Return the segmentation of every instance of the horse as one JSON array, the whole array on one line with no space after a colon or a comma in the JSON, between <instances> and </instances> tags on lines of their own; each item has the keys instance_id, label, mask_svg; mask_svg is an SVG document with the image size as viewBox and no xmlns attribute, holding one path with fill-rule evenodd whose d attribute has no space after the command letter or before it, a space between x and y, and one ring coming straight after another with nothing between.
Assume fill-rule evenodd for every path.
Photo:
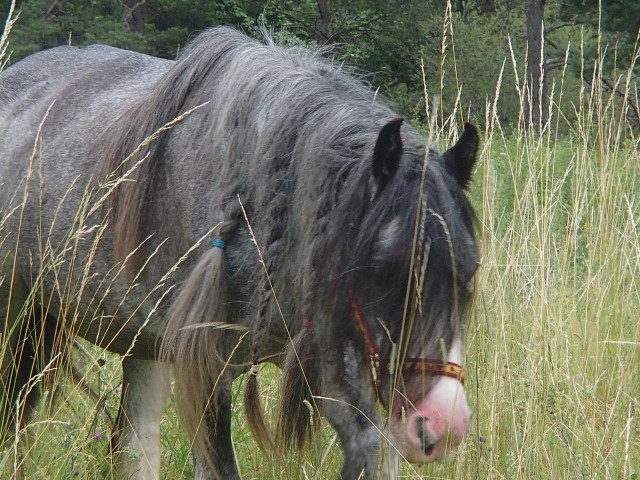
<instances>
[{"instance_id":1,"label":"horse","mask_svg":"<svg viewBox=\"0 0 640 480\"><path fill-rule=\"evenodd\" d=\"M463 348L465 319L473 293L473 277L480 260L474 232L475 215L466 194L477 158L479 134L467 123L458 141L442 154L381 100L370 86L340 69L319 52L252 39L230 28L218 27L200 33L174 62L103 45L52 48L20 60L0 73L0 315L3 335L1 428L7 433L24 424L38 398L39 372L58 368L76 337L123 356L122 398L114 436L120 470L130 479L159 478L159 419L170 389L171 366L183 422L192 443L195 478L240 480L231 438L232 381L249 371L244 398L249 426L264 448L302 448L313 436L312 415L321 414L336 431L344 454L341 480L393 478L393 468L382 468L384 447L415 464L451 458L469 430L470 411L464 392ZM282 400L275 433L265 419L257 388L259 366L266 361L282 367Z\"/></svg>"}]
</instances>

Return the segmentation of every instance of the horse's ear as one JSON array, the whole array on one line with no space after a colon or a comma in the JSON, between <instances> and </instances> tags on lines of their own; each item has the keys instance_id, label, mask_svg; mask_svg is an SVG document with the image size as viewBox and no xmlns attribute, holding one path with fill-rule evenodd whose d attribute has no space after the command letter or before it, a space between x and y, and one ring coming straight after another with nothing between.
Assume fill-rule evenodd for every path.
<instances>
[{"instance_id":1,"label":"horse's ear","mask_svg":"<svg viewBox=\"0 0 640 480\"><path fill-rule=\"evenodd\" d=\"M464 126L464 131L457 143L443 154L443 159L444 165L462 188L467 188L471 179L473 167L476 161L479 144L479 136L475 127L468 123Z\"/></svg>"},{"instance_id":2,"label":"horse's ear","mask_svg":"<svg viewBox=\"0 0 640 480\"><path fill-rule=\"evenodd\" d=\"M383 189L396 172L402 155L403 148L400 133L400 129L403 119L397 118L386 124L380 131L374 150L373 157L372 170L373 176L378 186L378 190Z\"/></svg>"}]
</instances>

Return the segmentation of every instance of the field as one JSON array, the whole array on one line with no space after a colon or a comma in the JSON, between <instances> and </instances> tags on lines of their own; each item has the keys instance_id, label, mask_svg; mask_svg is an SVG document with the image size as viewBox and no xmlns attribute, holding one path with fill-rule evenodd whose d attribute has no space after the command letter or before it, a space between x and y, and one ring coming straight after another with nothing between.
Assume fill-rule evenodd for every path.
<instances>
[{"instance_id":1,"label":"field","mask_svg":"<svg viewBox=\"0 0 640 480\"><path fill-rule=\"evenodd\" d=\"M628 124L619 96L599 88L597 80L592 88L585 86L572 112L562 112L555 107L563 91L560 83L549 105L549 126L541 136L499 124L493 105L489 102L482 135L482 153L470 194L478 215L478 234L482 251L482 265L476 277L476 296L466 331L467 394L474 413L472 430L453 463L418 466L402 465L401 479L593 479L632 480L640 478L640 164L638 126ZM19 437L23 453L18 453L17 443L7 445L0 452L0 478L11 478L19 471L34 479L117 478L109 454L109 433L119 401L119 358L79 341L73 351L76 379L58 374L45 392L41 408ZM241 471L245 479L335 479L342 459L334 432L325 423L317 442L303 455L289 454L282 460L263 453L256 446L244 424L240 401L244 379L237 380L234 425L234 438ZM163 478L188 478L191 471L188 443L180 428L176 406L172 399L163 416ZM265 367L259 375L268 413L274 417L278 394L278 369ZM455 111L449 118L436 120L434 130L442 147L450 143L461 114ZM622 75L620 88L628 93L633 88Z\"/></svg>"}]
</instances>

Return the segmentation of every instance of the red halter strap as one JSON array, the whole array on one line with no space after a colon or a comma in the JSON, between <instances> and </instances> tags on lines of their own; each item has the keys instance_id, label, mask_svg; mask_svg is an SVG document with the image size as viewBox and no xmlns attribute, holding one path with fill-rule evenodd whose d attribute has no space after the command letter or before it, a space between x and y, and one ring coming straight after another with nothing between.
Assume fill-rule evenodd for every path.
<instances>
[{"instance_id":1,"label":"red halter strap","mask_svg":"<svg viewBox=\"0 0 640 480\"><path fill-rule=\"evenodd\" d=\"M406 358L402 365L402 370L406 371L428 373L434 375L447 376L459 380L463 385L465 381L465 371L462 365L451 362L445 363L433 360L416 358ZM365 315L359 302L354 295L350 294L351 304L355 322L363 336L371 363L374 383L378 386L381 375L381 365L379 352L376 346L374 337L366 321ZM389 364L387 361L385 367L387 373L391 373Z\"/></svg>"}]
</instances>

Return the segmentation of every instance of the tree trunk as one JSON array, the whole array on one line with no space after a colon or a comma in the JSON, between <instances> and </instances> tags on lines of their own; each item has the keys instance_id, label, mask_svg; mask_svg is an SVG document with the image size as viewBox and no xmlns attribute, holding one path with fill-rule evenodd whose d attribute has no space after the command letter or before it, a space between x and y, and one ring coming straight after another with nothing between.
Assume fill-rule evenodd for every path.
<instances>
[{"instance_id":1,"label":"tree trunk","mask_svg":"<svg viewBox=\"0 0 640 480\"><path fill-rule=\"evenodd\" d=\"M317 5L318 9L318 14L316 27L316 42L320 45L326 44L330 37L330 29L331 17L329 9L328 0L316 0Z\"/></svg>"},{"instance_id":2,"label":"tree trunk","mask_svg":"<svg viewBox=\"0 0 640 480\"><path fill-rule=\"evenodd\" d=\"M149 8L146 0L124 0L123 4L127 8L128 12L126 20L129 27L133 32L144 34L146 21L149 17Z\"/></svg>"},{"instance_id":3,"label":"tree trunk","mask_svg":"<svg viewBox=\"0 0 640 480\"><path fill-rule=\"evenodd\" d=\"M526 6L527 40L528 53L527 56L527 96L525 106L525 114L524 123L526 128L541 133L545 120L545 113L543 104L544 100L545 76L546 72L545 63L543 57L543 40L544 33L543 28L545 0L527 0Z\"/></svg>"}]
</instances>

